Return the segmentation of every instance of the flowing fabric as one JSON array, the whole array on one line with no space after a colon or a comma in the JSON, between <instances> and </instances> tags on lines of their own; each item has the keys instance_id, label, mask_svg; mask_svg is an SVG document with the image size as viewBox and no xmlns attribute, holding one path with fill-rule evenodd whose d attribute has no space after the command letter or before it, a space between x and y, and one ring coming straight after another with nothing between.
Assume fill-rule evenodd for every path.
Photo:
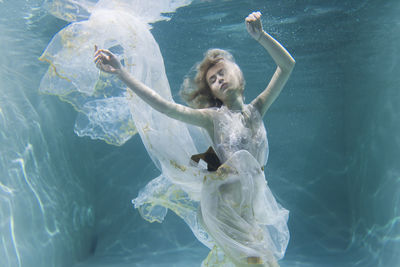
<instances>
[{"instance_id":1,"label":"flowing fabric","mask_svg":"<svg viewBox=\"0 0 400 267\"><path fill-rule=\"evenodd\" d=\"M272 262L283 257L289 238L289 233L287 227L288 211L280 206L276 201L267 185L263 171L263 167L267 160L269 151L265 128L259 112L251 105L246 105L242 112L234 112L224 107L220 108L214 118L214 140L213 144L219 157L224 163L217 171L206 176L202 191L201 204L202 218L209 233L222 249L236 262L240 263L245 262L247 257L263 258L263 262Z\"/></svg>"},{"instance_id":2,"label":"flowing fabric","mask_svg":"<svg viewBox=\"0 0 400 267\"><path fill-rule=\"evenodd\" d=\"M56 34L40 58L49 63L49 69L42 79L40 86L40 92L58 95L61 99L72 104L79 113L75 126L75 132L79 135L104 140L110 144L121 145L138 132L148 152L161 174L147 185L132 202L144 218L151 222L162 222L169 208L185 221L199 240L211 249L209 256L203 261L203 266L245 266L250 258L258 258L265 262L272 262L283 257L289 238L287 227L288 211L278 205L267 185L262 167L267 163L268 147L265 128L258 112L249 104L242 113L231 112L224 107L215 111L214 135L211 139L203 130L172 119L154 110L132 92L114 76L99 72L93 62L94 45L114 52L131 74L169 101L173 101L165 72L163 60L157 43L151 34L149 23L162 19L161 13L172 11L191 2L183 0L159 0L71 1L55 1L47 1L48 9L58 17L75 21ZM202 162L196 164L190 160L191 156L205 151L208 146L213 146L223 164L216 172L209 172Z\"/></svg>"}]
</instances>

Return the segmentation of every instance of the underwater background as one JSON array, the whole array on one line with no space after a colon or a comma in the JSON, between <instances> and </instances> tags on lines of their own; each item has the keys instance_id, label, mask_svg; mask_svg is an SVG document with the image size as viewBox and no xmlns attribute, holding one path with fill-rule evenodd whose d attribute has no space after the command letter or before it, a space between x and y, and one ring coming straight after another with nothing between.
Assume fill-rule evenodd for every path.
<instances>
[{"instance_id":1,"label":"underwater background","mask_svg":"<svg viewBox=\"0 0 400 267\"><path fill-rule=\"evenodd\" d=\"M346 1L296 0L278 1L198 0L167 14L170 19L154 23L151 31L160 47L174 98L179 103L179 89L184 77L207 49L216 47L230 50L246 77L245 96L248 102L264 89L275 69L275 65L264 49L248 36L243 20L252 10L262 11L264 29L284 45L297 61L296 66L288 83L265 118L270 147L269 161L265 171L268 182L278 201L290 211L289 225L291 239L281 266L400 266L400 2L395 0ZM55 17L48 7L59 1L31 0L0 0L0 267L81 267L98 266L111 267L140 266L199 266L209 251L197 240L183 221L170 212L162 224L146 222L130 202L148 182L159 174L138 136L134 136L121 147L74 134L74 125L78 111L55 96L38 93L39 84L49 65L38 60L53 36L70 22ZM85 0L89 4L97 1Z\"/></svg>"}]
</instances>

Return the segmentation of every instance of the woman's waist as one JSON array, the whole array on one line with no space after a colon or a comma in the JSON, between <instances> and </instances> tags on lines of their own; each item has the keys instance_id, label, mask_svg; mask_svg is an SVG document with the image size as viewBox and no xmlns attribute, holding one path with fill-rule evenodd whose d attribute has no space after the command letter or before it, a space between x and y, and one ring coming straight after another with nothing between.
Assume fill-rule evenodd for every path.
<instances>
[{"instance_id":1,"label":"woman's waist","mask_svg":"<svg viewBox=\"0 0 400 267\"><path fill-rule=\"evenodd\" d=\"M261 144L259 146L255 145L235 145L233 146L229 144L221 144L213 146L217 155L222 163L223 163L229 160L235 154L239 152L244 151L248 152L260 165L265 165L266 158L268 153L268 147Z\"/></svg>"}]
</instances>

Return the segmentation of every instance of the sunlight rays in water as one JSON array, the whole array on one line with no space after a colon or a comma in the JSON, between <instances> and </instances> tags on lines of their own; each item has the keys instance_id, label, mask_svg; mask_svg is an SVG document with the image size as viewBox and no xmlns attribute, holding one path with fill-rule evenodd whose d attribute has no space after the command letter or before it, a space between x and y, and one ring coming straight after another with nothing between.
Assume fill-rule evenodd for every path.
<instances>
[{"instance_id":1,"label":"sunlight rays in water","mask_svg":"<svg viewBox=\"0 0 400 267\"><path fill-rule=\"evenodd\" d=\"M53 230L49 228L52 228L48 225L48 221L46 213L46 209L40 195L39 190L41 190L42 194L47 195L46 199L48 203L45 205L51 205L52 202L49 197L45 191L43 191L44 188L40 187L40 183L36 184L32 179L36 179L40 177L38 166L34 156L32 144L29 143L26 147L24 152L23 157L15 159L13 162L19 165L22 176L25 182L28 186L33 195L37 202L41 212L45 225L45 229L48 235L49 235L49 239L60 232L58 228L57 223L54 223ZM29 175L26 169L26 159L32 161L34 169L29 171Z\"/></svg>"},{"instance_id":2,"label":"sunlight rays in water","mask_svg":"<svg viewBox=\"0 0 400 267\"><path fill-rule=\"evenodd\" d=\"M0 208L1 206L0 213L1 217L0 218L0 227L2 235L1 234L2 241L1 243L3 247L3 251L5 251L4 259L7 260L8 266L12 266L14 263L18 263L18 267L22 266L21 263L21 258L19 249L20 245L19 245L16 237L14 220L13 207L10 198L6 197L0 195ZM6 237L5 233L9 233L10 238ZM6 210L4 210L4 206L6 206ZM7 204L6 205L2 204L2 202Z\"/></svg>"}]
</instances>

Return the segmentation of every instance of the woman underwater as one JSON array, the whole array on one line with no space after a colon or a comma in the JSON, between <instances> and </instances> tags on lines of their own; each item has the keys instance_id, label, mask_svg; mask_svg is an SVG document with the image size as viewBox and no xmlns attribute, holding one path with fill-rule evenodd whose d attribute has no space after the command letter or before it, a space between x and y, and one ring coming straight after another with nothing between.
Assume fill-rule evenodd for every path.
<instances>
[{"instance_id":1,"label":"woman underwater","mask_svg":"<svg viewBox=\"0 0 400 267\"><path fill-rule=\"evenodd\" d=\"M261 119L278 96L288 79L295 65L295 61L282 45L262 29L261 12L253 12L245 20L247 32L267 50L277 65L277 69L265 90L249 104L244 104L243 93L245 84L242 72L229 52L218 49L208 50L203 61L198 64L194 83L197 89L189 91L189 82L184 83L182 95L190 107L168 101L131 75L122 65L117 57L108 50L100 49L95 52L95 62L97 67L104 72L115 74L138 96L153 108L171 118L203 128L211 139L212 147L204 154L195 155L191 158L198 163L199 157L208 163L208 171L203 171L202 182L197 219L218 248L236 266L278 266L277 261L282 258L288 242L289 236L287 225L288 212L277 203L267 185L264 175L263 168L267 159L268 148L265 129ZM204 267L208 264L203 262Z\"/></svg>"}]
</instances>

